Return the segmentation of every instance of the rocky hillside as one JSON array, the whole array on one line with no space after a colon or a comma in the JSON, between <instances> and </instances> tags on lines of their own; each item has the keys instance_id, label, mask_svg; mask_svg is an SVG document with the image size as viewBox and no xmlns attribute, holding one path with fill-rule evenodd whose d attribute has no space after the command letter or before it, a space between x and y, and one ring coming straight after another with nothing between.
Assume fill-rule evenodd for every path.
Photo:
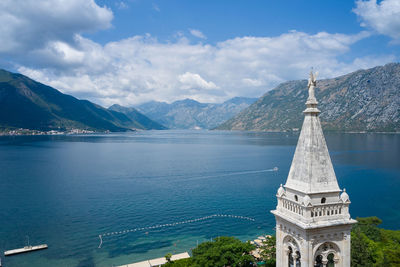
<instances>
[{"instance_id":1,"label":"rocky hillside","mask_svg":"<svg viewBox=\"0 0 400 267\"><path fill-rule=\"evenodd\" d=\"M150 118L171 129L210 129L215 127L232 117L256 101L256 98L235 97L221 104L201 103L194 100L188 99L177 101L170 104L163 102L159 102L153 101L137 106L138 110Z\"/></svg>"},{"instance_id":2,"label":"rocky hillside","mask_svg":"<svg viewBox=\"0 0 400 267\"><path fill-rule=\"evenodd\" d=\"M146 116L139 112L134 108L130 108L121 106L117 104L114 104L108 108L109 110L119 112L124 114L133 121L139 122L144 128L148 129L163 130L167 129L166 127L150 119Z\"/></svg>"},{"instance_id":3,"label":"rocky hillside","mask_svg":"<svg viewBox=\"0 0 400 267\"><path fill-rule=\"evenodd\" d=\"M371 131L400 132L400 63L393 63L366 70L361 70L336 78L317 81L316 95L321 113L320 118L324 129L338 131ZM253 104L233 118L220 125L215 129L228 130L284 131L301 128L303 117L302 111L306 108L304 104L308 95L307 80L284 82L274 89L268 92Z\"/></svg>"},{"instance_id":4,"label":"rocky hillside","mask_svg":"<svg viewBox=\"0 0 400 267\"><path fill-rule=\"evenodd\" d=\"M128 118L125 114L118 112L106 109L87 100L80 100L72 96L64 94L53 88L35 81L23 75L13 73L0 69L0 131L4 131L21 128L33 130L47 131L51 130L66 131L73 129L78 129L94 131L124 131L132 129L148 129L138 121Z\"/></svg>"}]
</instances>

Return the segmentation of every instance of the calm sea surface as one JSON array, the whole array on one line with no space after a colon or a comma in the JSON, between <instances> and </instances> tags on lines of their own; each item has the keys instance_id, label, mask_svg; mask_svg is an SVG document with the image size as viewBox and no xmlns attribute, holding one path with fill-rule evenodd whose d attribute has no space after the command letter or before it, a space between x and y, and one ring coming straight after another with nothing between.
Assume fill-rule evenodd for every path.
<instances>
[{"instance_id":1,"label":"calm sea surface","mask_svg":"<svg viewBox=\"0 0 400 267\"><path fill-rule=\"evenodd\" d=\"M260 234L273 232L274 218L269 211L276 206L275 194L280 184L285 182L298 138L296 134L199 131L149 131L135 133L79 136L46 136L0 137L0 251L4 266L30 267L65 266L108 266L124 264L162 256L169 252L174 253L189 251L198 243L222 235L235 236L243 240L252 239ZM352 203L350 209L352 216L377 216L384 220L383 226L392 229L400 229L400 135L390 134L325 134L340 187L347 189ZM99 249L99 234L171 223L203 217L215 214L230 214L254 218L255 222L234 218L215 217L203 221L103 237L103 246ZM26 244L28 235L32 245L47 243L50 249L4 258L2 251L22 247ZM270 171L277 166L279 171Z\"/></svg>"}]
</instances>

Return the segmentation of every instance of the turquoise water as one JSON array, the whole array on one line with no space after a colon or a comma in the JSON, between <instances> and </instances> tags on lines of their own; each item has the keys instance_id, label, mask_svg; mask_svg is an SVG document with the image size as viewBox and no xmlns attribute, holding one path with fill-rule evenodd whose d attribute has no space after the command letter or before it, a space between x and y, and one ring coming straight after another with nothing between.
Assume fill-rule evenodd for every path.
<instances>
[{"instance_id":1,"label":"turquoise water","mask_svg":"<svg viewBox=\"0 0 400 267\"><path fill-rule=\"evenodd\" d=\"M220 235L236 236L244 240L254 238L261 233L273 233L274 217L268 212L276 206L275 194L279 184L285 182L297 140L297 135L278 133L265 133L197 131L149 131L136 133L78 136L46 136L0 137L0 251L25 246L27 234L31 244L48 243L49 249L28 254L2 258L4 266L109 266L129 263L179 252L189 251L198 243ZM326 138L340 186L346 188L352 202L350 211L353 217L375 215L383 219L385 228L400 229L400 135L382 134L327 134ZM215 214L228 214L252 217L255 221L226 217L216 217L196 222L133 232L121 235L104 236L102 247L98 248L100 234L171 223L208 216ZM279 171L270 171L277 166Z\"/></svg>"}]
</instances>

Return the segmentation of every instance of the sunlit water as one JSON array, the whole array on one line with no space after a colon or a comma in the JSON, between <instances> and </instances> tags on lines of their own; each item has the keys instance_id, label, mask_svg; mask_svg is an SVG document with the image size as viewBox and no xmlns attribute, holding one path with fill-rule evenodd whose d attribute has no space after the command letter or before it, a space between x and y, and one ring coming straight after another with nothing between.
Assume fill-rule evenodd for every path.
<instances>
[{"instance_id":1,"label":"sunlit water","mask_svg":"<svg viewBox=\"0 0 400 267\"><path fill-rule=\"evenodd\" d=\"M222 235L235 236L243 240L253 239L260 234L273 233L274 217L269 211L276 206L275 194L280 183L285 183L298 136L294 134L202 131L148 131L135 133L79 136L46 136L0 137L0 251L22 247L26 244L26 235L33 245L47 243L50 249L3 258L3 266L108 266L124 264L191 250L197 243ZM325 134L340 187L347 189L352 202L350 211L353 217L375 215L383 219L385 228L400 229L400 135L390 134ZM231 217L216 216L202 220L196 219L219 214L250 217L256 221ZM114 232L119 234L103 236L103 243L99 249L99 235ZM142 230L119 233L138 228ZM186 223L178 224L173 223L194 220ZM279 171L270 171L277 166Z\"/></svg>"}]
</instances>

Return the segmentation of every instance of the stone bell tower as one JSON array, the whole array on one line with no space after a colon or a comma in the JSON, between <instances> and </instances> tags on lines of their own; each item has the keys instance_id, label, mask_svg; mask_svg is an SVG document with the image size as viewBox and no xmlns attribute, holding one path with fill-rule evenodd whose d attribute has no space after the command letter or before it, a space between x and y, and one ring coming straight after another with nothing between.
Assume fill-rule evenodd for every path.
<instances>
[{"instance_id":1,"label":"stone bell tower","mask_svg":"<svg viewBox=\"0 0 400 267\"><path fill-rule=\"evenodd\" d=\"M270 211L276 216L276 267L350 267L350 233L352 225L357 222L350 217L349 210L350 199L346 191L339 188L318 116L320 112L317 108L318 103L314 94L316 83L316 75L311 72L308 84L309 94L304 112L305 117L288 177L285 185L280 187L277 192L277 205L276 210Z\"/></svg>"}]
</instances>

